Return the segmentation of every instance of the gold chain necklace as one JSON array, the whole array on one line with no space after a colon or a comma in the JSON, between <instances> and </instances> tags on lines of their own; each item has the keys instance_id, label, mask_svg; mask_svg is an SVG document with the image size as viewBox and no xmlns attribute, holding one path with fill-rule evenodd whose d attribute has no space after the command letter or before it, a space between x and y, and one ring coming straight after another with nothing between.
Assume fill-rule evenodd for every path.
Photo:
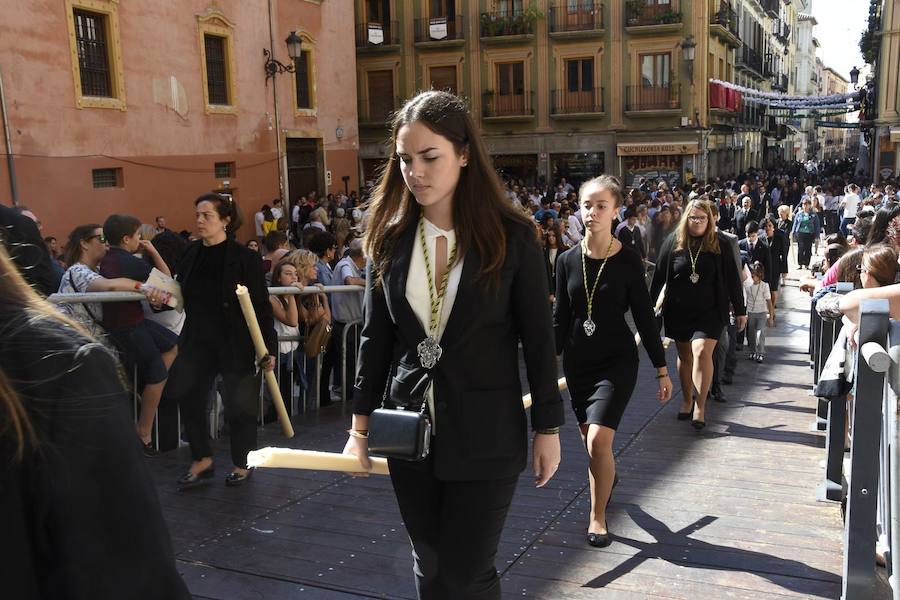
<instances>
[{"instance_id":1,"label":"gold chain necklace","mask_svg":"<svg viewBox=\"0 0 900 600\"><path fill-rule=\"evenodd\" d=\"M689 278L692 284L695 284L699 281L700 277L696 270L696 264L701 252L702 248L702 239L695 257L692 250L690 241L689 240L688 247L691 263L691 274Z\"/></svg>"},{"instance_id":2,"label":"gold chain necklace","mask_svg":"<svg viewBox=\"0 0 900 600\"><path fill-rule=\"evenodd\" d=\"M583 274L585 290L587 297L587 320L582 324L586 334L589 338L596 332L596 326L592 319L592 307L595 293L601 276L609 259L612 246L615 238L612 235L606 251L606 255L590 290L588 290L588 278L586 265L587 245L587 239L581 241Z\"/></svg>"},{"instance_id":3,"label":"gold chain necklace","mask_svg":"<svg viewBox=\"0 0 900 600\"><path fill-rule=\"evenodd\" d=\"M417 347L418 356L423 367L427 369L432 369L440 359L442 354L442 349L437 340L440 320L451 268L455 262L457 251L457 244L454 244L449 256L448 263L442 275L439 288L435 289L433 273L430 262L430 255L425 234L425 216L421 213L419 221L419 239L423 250L428 284L430 304L430 319L428 335Z\"/></svg>"}]
</instances>

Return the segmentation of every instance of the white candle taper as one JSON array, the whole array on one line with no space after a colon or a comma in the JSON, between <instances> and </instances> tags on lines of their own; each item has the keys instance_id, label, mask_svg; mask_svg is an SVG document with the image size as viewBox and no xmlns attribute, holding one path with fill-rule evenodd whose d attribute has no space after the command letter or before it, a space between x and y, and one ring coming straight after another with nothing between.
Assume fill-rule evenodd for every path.
<instances>
[{"instance_id":1,"label":"white candle taper","mask_svg":"<svg viewBox=\"0 0 900 600\"><path fill-rule=\"evenodd\" d=\"M315 470L345 472L366 472L357 457L345 454L273 447L268 447L258 450L252 451L248 454L247 463L249 467L285 468ZM371 457L372 468L369 473L385 475L389 474L387 459Z\"/></svg>"},{"instance_id":2,"label":"white candle taper","mask_svg":"<svg viewBox=\"0 0 900 600\"><path fill-rule=\"evenodd\" d=\"M258 360L269 354L264 342L247 287L239 284L236 289L236 295L247 324L249 332L255 348L256 355ZM295 434L285 407L277 380L272 370L263 370L263 375L285 437L292 438Z\"/></svg>"}]
</instances>

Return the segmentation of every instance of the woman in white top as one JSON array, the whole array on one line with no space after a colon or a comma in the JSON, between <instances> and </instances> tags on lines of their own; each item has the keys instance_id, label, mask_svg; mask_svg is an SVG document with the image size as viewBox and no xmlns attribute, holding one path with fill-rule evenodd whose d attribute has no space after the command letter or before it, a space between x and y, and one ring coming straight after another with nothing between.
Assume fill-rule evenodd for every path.
<instances>
[{"instance_id":1,"label":"woman in white top","mask_svg":"<svg viewBox=\"0 0 900 600\"><path fill-rule=\"evenodd\" d=\"M558 431L565 414L560 396L546 272L533 224L507 200L464 101L448 92L425 91L409 101L393 118L391 155L372 197L365 248L368 258L365 305L352 424L345 452L357 456L367 470L369 414L381 406L399 406L428 415L434 426L429 455L419 462L388 456L392 484L413 549L418 598L500 600L500 581L493 561L520 472L526 467L528 432L519 373L519 347L521 343L533 403L530 409L534 484L540 488L553 476L560 459Z\"/></svg>"},{"instance_id":2,"label":"woman in white top","mask_svg":"<svg viewBox=\"0 0 900 600\"><path fill-rule=\"evenodd\" d=\"M125 278L106 279L97 270L100 262L107 253L108 247L101 224L88 224L76 227L70 234L64 252L66 264L71 265L63 275L58 292L62 294L113 291L141 291L142 282ZM95 338L111 346L101 325L103 317L102 304L96 302L62 303L57 305L60 310L79 323ZM154 301L155 306L160 306L161 294L145 287L143 292Z\"/></svg>"}]
</instances>

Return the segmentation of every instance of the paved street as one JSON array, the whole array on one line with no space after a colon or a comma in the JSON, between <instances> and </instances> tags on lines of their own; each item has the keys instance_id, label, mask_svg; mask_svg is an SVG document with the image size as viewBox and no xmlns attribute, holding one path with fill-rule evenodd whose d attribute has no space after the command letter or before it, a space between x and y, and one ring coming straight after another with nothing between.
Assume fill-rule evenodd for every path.
<instances>
[{"instance_id":1,"label":"paved street","mask_svg":"<svg viewBox=\"0 0 900 600\"><path fill-rule=\"evenodd\" d=\"M721 598L840 597L841 521L837 505L815 503L814 490L822 474L823 435L809 432L815 400L807 394L811 375L807 360L807 300L793 287L788 290L777 329L770 334L767 361L760 366L741 357L735 385L725 387L728 403L711 405L706 431L698 433L675 418L680 396L662 408L653 398L654 380L645 359L639 384L616 440L621 481L612 498L610 526L616 540L609 549L591 549L584 541L588 501L586 459L571 419L562 433L564 458L560 472L545 489L534 489L527 472L523 474L500 548L497 565L502 572L505 598ZM219 477L205 489L175 493L173 482L189 461L186 449L152 462L181 570L196 597L235 600L258 598L415 598L407 539L386 477L360 480L337 474L293 471L257 471L250 485L236 489L224 488ZM296 422L297 435L287 446L339 451L344 443L346 422L338 405ZM262 445L286 445L271 426L262 436ZM220 442L218 465L229 464ZM669 348L670 368L674 373L674 348Z\"/></svg>"}]
</instances>

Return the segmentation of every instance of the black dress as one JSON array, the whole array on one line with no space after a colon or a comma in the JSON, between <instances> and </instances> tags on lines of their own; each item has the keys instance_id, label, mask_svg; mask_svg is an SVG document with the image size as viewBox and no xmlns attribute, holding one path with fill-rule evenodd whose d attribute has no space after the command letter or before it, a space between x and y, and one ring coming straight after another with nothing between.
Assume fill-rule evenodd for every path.
<instances>
[{"instance_id":1,"label":"black dress","mask_svg":"<svg viewBox=\"0 0 900 600\"><path fill-rule=\"evenodd\" d=\"M663 309L665 334L677 342L687 342L696 339L709 339L718 340L729 318L729 312L733 308L735 315L742 316L747 314L739 275L733 260L729 257L703 250L696 257L695 271L698 276L696 283L691 281L691 258L688 250L675 249L675 234L664 243L651 287L651 296L657 296L665 284L666 289ZM696 250L699 239L694 239L691 243Z\"/></svg>"},{"instance_id":2,"label":"black dress","mask_svg":"<svg viewBox=\"0 0 900 600\"><path fill-rule=\"evenodd\" d=\"M616 429L628 404L637 379L638 355L633 333L625 320L625 314L630 308L636 327L655 368L666 366L665 355L652 311L641 258L636 252L625 247L610 257L599 282L593 299L592 318L596 326L596 332L588 338L583 326L587 316L587 294L584 281L581 245L563 253L558 263L554 315L557 353L563 353L563 366L574 411L579 424L593 423ZM587 276L592 286L603 261L587 257Z\"/></svg>"}]
</instances>

